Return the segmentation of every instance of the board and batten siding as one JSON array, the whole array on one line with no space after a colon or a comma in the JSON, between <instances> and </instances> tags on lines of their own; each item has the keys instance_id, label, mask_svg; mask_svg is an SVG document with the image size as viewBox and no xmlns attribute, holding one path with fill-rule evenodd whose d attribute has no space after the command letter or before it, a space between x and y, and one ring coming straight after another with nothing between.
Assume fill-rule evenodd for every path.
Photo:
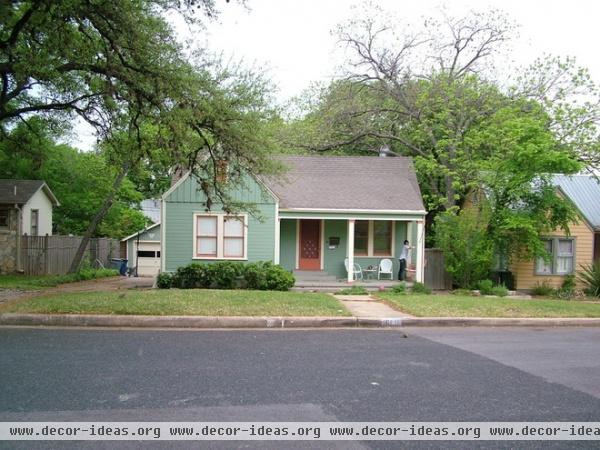
<instances>
[{"instance_id":1,"label":"board and batten siding","mask_svg":"<svg viewBox=\"0 0 600 450\"><path fill-rule=\"evenodd\" d=\"M594 234L585 221L581 220L576 224L574 223L569 226L571 235L567 236L562 230L551 233L543 237L553 238L556 237L560 238L565 237L573 238L575 241L574 265L575 275L579 271L581 265L587 265L591 264L593 260ZM566 276L556 275L539 275L535 274L535 260L519 260L509 266L514 276L516 290L528 290L533 288L538 284L546 283L553 288L560 288ZM581 287L579 280L577 285Z\"/></svg>"},{"instance_id":2,"label":"board and batten siding","mask_svg":"<svg viewBox=\"0 0 600 450\"><path fill-rule=\"evenodd\" d=\"M205 197L194 177L189 176L172 192L164 198L164 217L162 222L164 241L163 245L164 271L173 272L179 267L195 262L204 263L214 261L205 259L193 259L194 227L194 213L205 213ZM274 257L275 243L275 229L276 201L267 190L251 177L244 177L243 183L230 193L233 201L251 204L257 209L259 219L248 214L247 247L247 262L266 261L272 261ZM223 213L221 205L215 204L211 207L211 213Z\"/></svg>"}]
</instances>

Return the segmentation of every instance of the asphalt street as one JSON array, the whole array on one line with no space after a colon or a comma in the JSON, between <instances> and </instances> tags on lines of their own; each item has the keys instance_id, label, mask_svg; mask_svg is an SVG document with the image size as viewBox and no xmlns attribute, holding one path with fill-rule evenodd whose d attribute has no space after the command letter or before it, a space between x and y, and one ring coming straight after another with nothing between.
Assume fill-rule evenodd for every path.
<instances>
[{"instance_id":1,"label":"asphalt street","mask_svg":"<svg viewBox=\"0 0 600 450\"><path fill-rule=\"evenodd\" d=\"M0 333L0 421L430 421L600 421L600 328L519 329L511 328L484 329L328 330L265 330L161 331L1 328ZM110 442L35 443L2 442L4 448L417 448L597 448L597 442L455 442L450 445L438 442L251 442L199 443L170 442Z\"/></svg>"}]
</instances>

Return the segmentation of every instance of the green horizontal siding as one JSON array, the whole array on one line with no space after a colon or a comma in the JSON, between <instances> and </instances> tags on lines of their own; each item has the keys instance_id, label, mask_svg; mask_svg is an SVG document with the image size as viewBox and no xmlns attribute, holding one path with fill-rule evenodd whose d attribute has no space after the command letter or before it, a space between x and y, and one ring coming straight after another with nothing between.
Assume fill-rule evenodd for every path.
<instances>
[{"instance_id":1,"label":"green horizontal siding","mask_svg":"<svg viewBox=\"0 0 600 450\"><path fill-rule=\"evenodd\" d=\"M297 221L290 219L282 219L280 223L280 265L284 267L286 270L291 271L295 269L296 259L296 229Z\"/></svg>"},{"instance_id":2,"label":"green horizontal siding","mask_svg":"<svg viewBox=\"0 0 600 450\"><path fill-rule=\"evenodd\" d=\"M163 255L165 259L165 271L171 272L184 265L194 262L210 262L214 260L193 260L193 237L194 213L205 213L205 195L199 190L195 180L190 177L165 199L164 210L165 217L163 221L165 239ZM244 185L231 192L231 196L234 201L249 203L257 210L258 219L248 214L247 257L247 262L273 260L275 247L274 243L276 206L275 200L251 177L246 177ZM210 211L216 213L223 212L222 205L213 205Z\"/></svg>"}]
</instances>

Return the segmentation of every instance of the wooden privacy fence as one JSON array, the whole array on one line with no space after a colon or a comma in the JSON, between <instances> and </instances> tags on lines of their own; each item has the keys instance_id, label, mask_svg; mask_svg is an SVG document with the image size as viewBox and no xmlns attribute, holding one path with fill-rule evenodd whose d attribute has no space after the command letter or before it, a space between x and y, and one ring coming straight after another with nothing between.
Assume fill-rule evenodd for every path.
<instances>
[{"instance_id":1,"label":"wooden privacy fence","mask_svg":"<svg viewBox=\"0 0 600 450\"><path fill-rule=\"evenodd\" d=\"M26 275L61 275L67 273L77 250L83 238L76 236L21 236L21 253L22 267ZM119 241L107 238L93 238L88 243L83 262L88 261L94 267L99 267L98 261L105 267L110 267L110 259L119 257Z\"/></svg>"},{"instance_id":2,"label":"wooden privacy fence","mask_svg":"<svg viewBox=\"0 0 600 450\"><path fill-rule=\"evenodd\" d=\"M452 288L452 279L450 274L445 270L444 257L442 250L433 248L426 248L425 253L424 284L428 287L437 290L446 290Z\"/></svg>"}]
</instances>

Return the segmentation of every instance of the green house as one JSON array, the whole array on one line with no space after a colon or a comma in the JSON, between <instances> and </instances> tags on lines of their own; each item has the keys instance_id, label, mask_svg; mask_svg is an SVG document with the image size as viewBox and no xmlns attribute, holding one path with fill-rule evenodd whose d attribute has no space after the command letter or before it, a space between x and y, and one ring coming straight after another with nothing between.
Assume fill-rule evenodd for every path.
<instances>
[{"instance_id":1,"label":"green house","mask_svg":"<svg viewBox=\"0 0 600 450\"><path fill-rule=\"evenodd\" d=\"M194 176L187 173L162 196L160 236L161 271L171 272L191 262L208 262L221 260L254 261L272 261L291 271L307 271L324 272L352 283L354 275L346 269L345 259L351 269L356 262L364 268L378 266L380 260L387 258L393 261L395 274L398 268L398 256L406 238L415 249L410 257L415 281L423 281L424 227L425 210L410 158L398 157L289 156L280 158L288 171L278 179L258 179L248 176L243 184L233 192L233 200L253 204L259 214L237 214L231 217L216 205L207 210L204 196Z\"/></svg>"}]
</instances>

